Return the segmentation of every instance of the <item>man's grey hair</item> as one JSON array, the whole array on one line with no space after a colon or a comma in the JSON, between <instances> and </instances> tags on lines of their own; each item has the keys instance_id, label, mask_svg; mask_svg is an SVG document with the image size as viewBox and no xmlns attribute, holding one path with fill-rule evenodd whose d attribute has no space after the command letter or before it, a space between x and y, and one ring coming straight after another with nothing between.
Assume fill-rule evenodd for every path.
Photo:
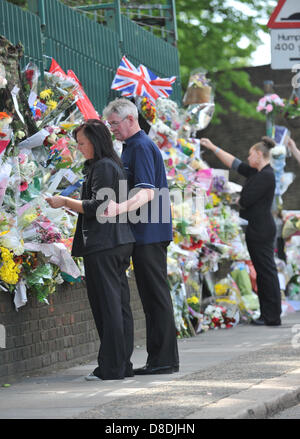
<instances>
[{"instance_id":1,"label":"man's grey hair","mask_svg":"<svg viewBox=\"0 0 300 439\"><path fill-rule=\"evenodd\" d=\"M138 110L135 104L129 100L125 98L118 98L113 101L112 101L104 108L103 113L103 117L107 120L111 114L115 113L119 115L121 117L119 118L124 118L129 115L132 115L137 121L138 119Z\"/></svg>"}]
</instances>

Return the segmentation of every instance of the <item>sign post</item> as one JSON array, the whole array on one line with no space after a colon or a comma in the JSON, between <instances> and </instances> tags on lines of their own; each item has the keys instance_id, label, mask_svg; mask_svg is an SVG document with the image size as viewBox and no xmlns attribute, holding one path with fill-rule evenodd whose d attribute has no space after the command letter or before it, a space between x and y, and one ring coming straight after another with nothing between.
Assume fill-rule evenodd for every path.
<instances>
[{"instance_id":1,"label":"sign post","mask_svg":"<svg viewBox=\"0 0 300 439\"><path fill-rule=\"evenodd\" d=\"M294 29L291 28L287 29L271 29L271 69L291 69L296 63L300 63L300 29Z\"/></svg>"},{"instance_id":2,"label":"sign post","mask_svg":"<svg viewBox=\"0 0 300 439\"><path fill-rule=\"evenodd\" d=\"M271 29L271 69L291 69L296 63L300 63L300 0L279 0L278 4L270 18L267 26Z\"/></svg>"}]
</instances>

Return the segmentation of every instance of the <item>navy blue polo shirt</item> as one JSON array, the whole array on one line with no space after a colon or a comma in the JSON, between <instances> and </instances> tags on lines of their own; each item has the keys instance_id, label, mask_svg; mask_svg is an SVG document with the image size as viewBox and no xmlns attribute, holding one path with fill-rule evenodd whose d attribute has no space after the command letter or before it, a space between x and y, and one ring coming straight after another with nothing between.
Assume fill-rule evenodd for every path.
<instances>
[{"instance_id":1,"label":"navy blue polo shirt","mask_svg":"<svg viewBox=\"0 0 300 439\"><path fill-rule=\"evenodd\" d=\"M167 182L165 168L161 153L157 146L147 135L142 129L134 135L126 140L121 157L123 162L128 181L128 188L132 195L140 188L154 189L154 199L146 204L136 211L127 213L137 245L168 241L172 241L172 223L169 192ZM131 197L129 192L129 199Z\"/></svg>"}]
</instances>

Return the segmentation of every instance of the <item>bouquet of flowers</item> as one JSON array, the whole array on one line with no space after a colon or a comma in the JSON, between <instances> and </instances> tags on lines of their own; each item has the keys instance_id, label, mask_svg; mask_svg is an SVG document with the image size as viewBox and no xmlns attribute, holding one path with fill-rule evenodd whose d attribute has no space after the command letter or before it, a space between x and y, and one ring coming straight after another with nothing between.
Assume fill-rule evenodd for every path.
<instances>
[{"instance_id":1,"label":"bouquet of flowers","mask_svg":"<svg viewBox=\"0 0 300 439\"><path fill-rule=\"evenodd\" d=\"M155 107L149 98L145 97L138 97L136 99L139 110L141 114L147 121L151 123L155 123L156 119L156 109Z\"/></svg>"},{"instance_id":2,"label":"bouquet of flowers","mask_svg":"<svg viewBox=\"0 0 300 439\"><path fill-rule=\"evenodd\" d=\"M13 252L6 248L0 245L0 280L10 288L10 286L13 286L17 284L19 279L20 268L19 264L15 262Z\"/></svg>"},{"instance_id":3,"label":"bouquet of flowers","mask_svg":"<svg viewBox=\"0 0 300 439\"><path fill-rule=\"evenodd\" d=\"M177 131L180 127L181 122L180 121L179 110L178 106L175 102L170 99L159 97L156 102L156 109L157 117L165 124L171 128Z\"/></svg>"},{"instance_id":4,"label":"bouquet of flowers","mask_svg":"<svg viewBox=\"0 0 300 439\"><path fill-rule=\"evenodd\" d=\"M282 238L285 239L289 239L291 236L296 235L300 235L300 214L291 214L291 215L287 217L283 226L282 233Z\"/></svg>"},{"instance_id":5,"label":"bouquet of flowers","mask_svg":"<svg viewBox=\"0 0 300 439\"><path fill-rule=\"evenodd\" d=\"M215 329L230 328L234 326L238 323L239 319L238 314L230 309L220 305L208 305L204 311L205 322L209 327L211 329Z\"/></svg>"},{"instance_id":6,"label":"bouquet of flowers","mask_svg":"<svg viewBox=\"0 0 300 439\"><path fill-rule=\"evenodd\" d=\"M212 102L213 98L213 92L210 80L206 78L206 71L201 69L197 69L191 73L189 80L188 87L183 99L183 103L185 106L195 104L199 104Z\"/></svg>"},{"instance_id":7,"label":"bouquet of flowers","mask_svg":"<svg viewBox=\"0 0 300 439\"><path fill-rule=\"evenodd\" d=\"M293 119L299 116L300 116L300 110L299 97L297 96L295 96L290 99L285 99L284 102L285 106L284 110L284 115L286 119Z\"/></svg>"},{"instance_id":8,"label":"bouquet of flowers","mask_svg":"<svg viewBox=\"0 0 300 439\"><path fill-rule=\"evenodd\" d=\"M282 112L282 110L285 105L283 100L276 94L269 94L271 95L266 95L259 100L256 110L259 112L263 112L266 114L276 114Z\"/></svg>"},{"instance_id":9,"label":"bouquet of flowers","mask_svg":"<svg viewBox=\"0 0 300 439\"><path fill-rule=\"evenodd\" d=\"M30 63L27 66L23 73L23 81L27 84L28 102L34 118L39 129L43 128L49 124L53 125L61 120L67 110L70 110L76 102L78 98L78 84L71 78L62 78L54 74L47 72L44 73L44 80L43 84L39 84L37 80L40 75L37 69L37 67Z\"/></svg>"}]
</instances>

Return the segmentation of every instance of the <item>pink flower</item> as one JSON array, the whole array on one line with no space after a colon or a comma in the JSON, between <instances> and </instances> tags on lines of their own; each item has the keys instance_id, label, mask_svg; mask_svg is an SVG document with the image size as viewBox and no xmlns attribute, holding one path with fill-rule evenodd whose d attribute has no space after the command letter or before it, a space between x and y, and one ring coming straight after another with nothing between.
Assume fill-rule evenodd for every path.
<instances>
[{"instance_id":1,"label":"pink flower","mask_svg":"<svg viewBox=\"0 0 300 439\"><path fill-rule=\"evenodd\" d=\"M275 101L276 100L280 99L278 95L277 94L273 94L269 96L271 100Z\"/></svg>"},{"instance_id":2,"label":"pink flower","mask_svg":"<svg viewBox=\"0 0 300 439\"><path fill-rule=\"evenodd\" d=\"M65 138L60 138L55 145L51 146L50 150L53 151L56 149L60 152L63 159L70 159L72 158L70 150L68 148L68 140Z\"/></svg>"},{"instance_id":3,"label":"pink flower","mask_svg":"<svg viewBox=\"0 0 300 439\"><path fill-rule=\"evenodd\" d=\"M260 99L258 105L259 103L259 106L265 107L267 101L267 97L264 97Z\"/></svg>"},{"instance_id":4,"label":"pink flower","mask_svg":"<svg viewBox=\"0 0 300 439\"><path fill-rule=\"evenodd\" d=\"M269 104L266 106L266 113L269 113L273 111L273 105Z\"/></svg>"},{"instance_id":5,"label":"pink flower","mask_svg":"<svg viewBox=\"0 0 300 439\"><path fill-rule=\"evenodd\" d=\"M27 158L28 158L26 154L22 153L19 153L18 157L20 165L21 164L25 164L27 162Z\"/></svg>"}]
</instances>

